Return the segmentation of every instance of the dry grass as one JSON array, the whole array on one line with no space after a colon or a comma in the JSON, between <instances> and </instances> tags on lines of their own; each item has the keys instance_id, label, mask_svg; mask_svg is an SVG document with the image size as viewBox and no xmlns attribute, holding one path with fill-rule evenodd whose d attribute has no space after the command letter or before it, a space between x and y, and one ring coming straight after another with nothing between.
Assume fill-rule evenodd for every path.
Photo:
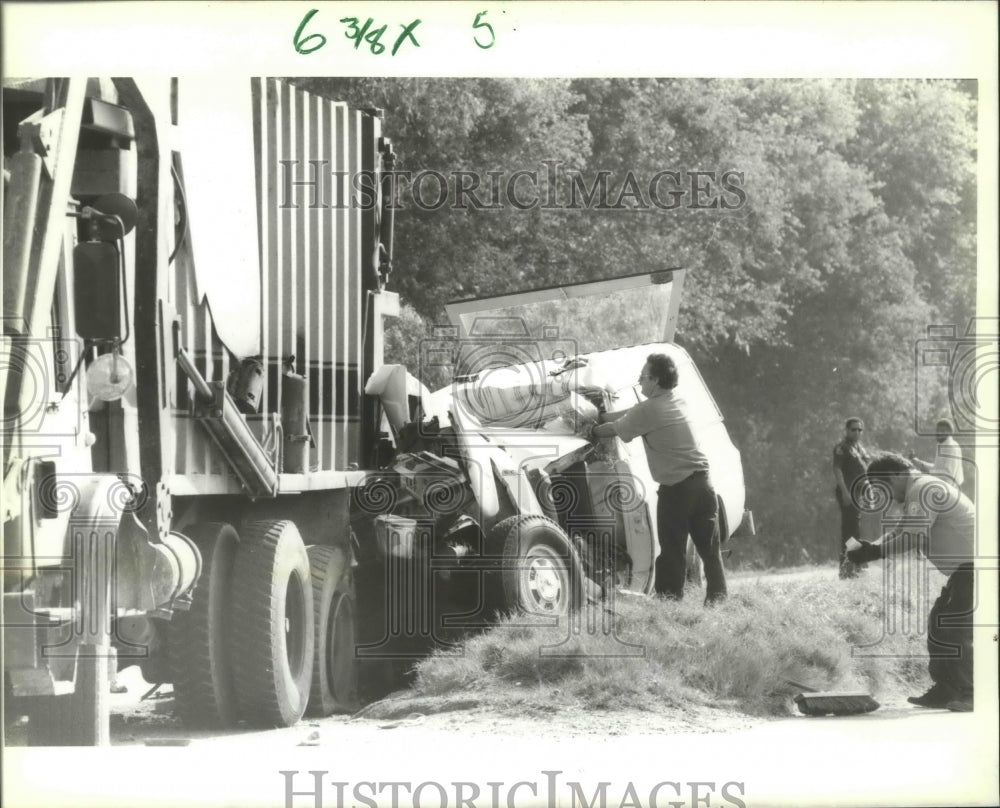
<instances>
[{"instance_id":1,"label":"dry grass","mask_svg":"<svg viewBox=\"0 0 1000 808\"><path fill-rule=\"evenodd\" d=\"M733 576L729 601L712 608L703 607L698 589L681 603L642 597L617 597L612 609L593 608L581 615L576 626L522 617L505 620L487 632L467 639L459 654L436 654L418 663L412 698L432 698L438 702L469 700L505 713L540 714L569 705L596 710L634 709L661 710L688 705L720 705L752 715L781 715L792 711L791 696L801 690L787 680L804 683L821 690L865 689L882 699L920 690L927 683L923 636L912 633L883 636L883 618L888 613L913 620L927 614L926 596L915 602L884 596L880 570L876 566L864 578L841 582L832 568L800 576Z\"/></svg>"}]
</instances>

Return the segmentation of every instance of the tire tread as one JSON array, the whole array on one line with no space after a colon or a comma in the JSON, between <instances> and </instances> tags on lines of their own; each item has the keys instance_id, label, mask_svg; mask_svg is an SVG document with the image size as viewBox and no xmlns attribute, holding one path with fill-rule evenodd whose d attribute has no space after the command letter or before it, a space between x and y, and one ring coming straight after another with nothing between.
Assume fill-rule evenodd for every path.
<instances>
[{"instance_id":1,"label":"tire tread","mask_svg":"<svg viewBox=\"0 0 1000 808\"><path fill-rule=\"evenodd\" d=\"M229 727L236 723L238 716L231 666L226 646L226 616L233 560L238 542L223 538L225 528L233 529L225 523L208 523L199 526L192 536L202 553L202 580L207 585L202 592L208 597L199 597L197 589L190 611L178 613L171 625L171 665L176 706L184 724L197 727ZM213 637L213 612L222 609L220 636ZM219 580L213 580L219 563L230 565L228 570L222 569ZM210 591L207 586L216 587L221 585L224 591ZM221 541L230 541L229 546L218 546Z\"/></svg>"},{"instance_id":2,"label":"tire tread","mask_svg":"<svg viewBox=\"0 0 1000 808\"><path fill-rule=\"evenodd\" d=\"M300 718L305 708L304 698L300 709L292 708L293 715L281 701L276 683L272 655L271 618L278 606L271 578L283 535L289 523L285 521L265 521L250 523L246 528L235 566L230 639L231 658L234 664L234 684L240 712L250 723L260 726L288 726ZM306 609L311 617L311 597L306 589ZM308 646L312 647L312 628L309 620ZM312 663L309 659L308 669L311 677Z\"/></svg>"},{"instance_id":3,"label":"tire tread","mask_svg":"<svg viewBox=\"0 0 1000 808\"><path fill-rule=\"evenodd\" d=\"M313 613L316 640L311 689L307 714L317 716L326 716L336 713L349 713L357 709L357 671L355 662L354 685L350 693L337 693L327 686L324 668L328 654L326 646L329 631L328 622L334 617L333 610L339 594L341 598L350 598L352 607L355 601L353 585L350 581L349 552L342 548L323 545L316 545L307 547L313 588ZM331 565L338 556L342 557L343 565L337 580L330 581ZM347 588L343 589L346 581Z\"/></svg>"}]
</instances>

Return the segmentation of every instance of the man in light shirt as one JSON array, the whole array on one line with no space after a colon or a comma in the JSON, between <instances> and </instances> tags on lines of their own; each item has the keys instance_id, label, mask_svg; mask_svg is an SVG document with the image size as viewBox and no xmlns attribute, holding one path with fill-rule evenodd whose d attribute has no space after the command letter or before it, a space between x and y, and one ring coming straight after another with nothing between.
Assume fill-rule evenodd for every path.
<instances>
[{"instance_id":1,"label":"man in light shirt","mask_svg":"<svg viewBox=\"0 0 1000 808\"><path fill-rule=\"evenodd\" d=\"M911 451L908 455L910 461L921 471L928 472L953 483L956 487L960 488L964 481L963 464L961 448L953 437L954 430L951 421L942 418L936 424L936 438L938 443L934 463L929 463L916 457Z\"/></svg>"},{"instance_id":2,"label":"man in light shirt","mask_svg":"<svg viewBox=\"0 0 1000 808\"><path fill-rule=\"evenodd\" d=\"M944 707L962 713L973 709L973 649L972 614L974 606L975 508L972 502L949 481L922 473L899 454L886 453L876 457L868 467L868 479L874 486L883 483L889 487L894 501L903 503L902 515L891 529L876 543L862 542L848 551L848 558L857 562L887 558L918 550L941 572L949 577L931 610L928 622L929 673L934 685L923 695L908 698L909 702L922 707Z\"/></svg>"},{"instance_id":3,"label":"man in light shirt","mask_svg":"<svg viewBox=\"0 0 1000 808\"><path fill-rule=\"evenodd\" d=\"M601 439L616 436L627 442L642 436L650 472L654 480L659 483L657 517L660 551L655 563L655 592L673 599L682 599L686 575L686 548L689 534L702 560L706 579L706 604L726 598L727 589L720 545L717 496L710 480L708 459L698 444L692 429L692 415L687 402L673 391L679 379L677 369L672 359L664 354L651 354L642 368L639 381L644 400L624 412L602 414L600 422L590 429L590 438Z\"/></svg>"}]
</instances>

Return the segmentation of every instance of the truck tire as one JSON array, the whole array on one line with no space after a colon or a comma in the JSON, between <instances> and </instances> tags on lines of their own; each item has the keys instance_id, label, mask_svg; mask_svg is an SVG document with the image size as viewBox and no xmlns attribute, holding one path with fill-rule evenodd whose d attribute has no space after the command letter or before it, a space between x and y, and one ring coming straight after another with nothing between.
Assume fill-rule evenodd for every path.
<instances>
[{"instance_id":1,"label":"truck tire","mask_svg":"<svg viewBox=\"0 0 1000 808\"><path fill-rule=\"evenodd\" d=\"M308 710L310 715L326 716L339 712L352 712L358 708L356 663L355 614L356 599L350 572L349 554L341 547L311 546L307 548L310 565L315 633L315 650Z\"/></svg>"},{"instance_id":2,"label":"truck tire","mask_svg":"<svg viewBox=\"0 0 1000 808\"><path fill-rule=\"evenodd\" d=\"M250 523L243 531L243 538L237 553L232 582L232 625L229 648L238 707L241 716L254 726L266 727L291 726L301 718L307 706L313 665L314 630L309 560L298 529L291 521L260 521Z\"/></svg>"},{"instance_id":3,"label":"truck tire","mask_svg":"<svg viewBox=\"0 0 1000 808\"><path fill-rule=\"evenodd\" d=\"M223 523L206 523L195 526L187 534L201 552L203 563L201 576L194 592L190 610L176 613L170 624L170 660L174 695L178 713L185 725L195 727L227 728L236 724L238 713L227 643L230 632L231 578L239 544L238 534L231 525Z\"/></svg>"},{"instance_id":4,"label":"truck tire","mask_svg":"<svg viewBox=\"0 0 1000 808\"><path fill-rule=\"evenodd\" d=\"M565 534L557 523L546 517L535 515L515 515L501 522L492 530L490 546L495 548L502 540L503 556L501 575L504 604L507 610L516 610L533 614L564 614L579 606L582 600L583 574L578 561Z\"/></svg>"}]
</instances>

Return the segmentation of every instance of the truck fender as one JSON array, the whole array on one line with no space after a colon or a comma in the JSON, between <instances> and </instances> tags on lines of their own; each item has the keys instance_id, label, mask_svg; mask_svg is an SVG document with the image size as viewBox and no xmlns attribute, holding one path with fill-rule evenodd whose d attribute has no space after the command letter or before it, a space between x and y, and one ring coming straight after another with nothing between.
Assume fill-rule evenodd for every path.
<instances>
[{"instance_id":1,"label":"truck fender","mask_svg":"<svg viewBox=\"0 0 1000 808\"><path fill-rule=\"evenodd\" d=\"M80 542L98 537L101 554L107 553L106 560L101 565L112 578L112 608L137 610L146 612L169 606L174 599L187 593L195 584L201 568L201 558L196 546L185 537L172 532L162 543L153 544L134 513L141 503L141 495L137 496L133 488L114 475L88 475L71 480L75 505L70 516L64 553L76 563L82 563Z\"/></svg>"}]
</instances>

